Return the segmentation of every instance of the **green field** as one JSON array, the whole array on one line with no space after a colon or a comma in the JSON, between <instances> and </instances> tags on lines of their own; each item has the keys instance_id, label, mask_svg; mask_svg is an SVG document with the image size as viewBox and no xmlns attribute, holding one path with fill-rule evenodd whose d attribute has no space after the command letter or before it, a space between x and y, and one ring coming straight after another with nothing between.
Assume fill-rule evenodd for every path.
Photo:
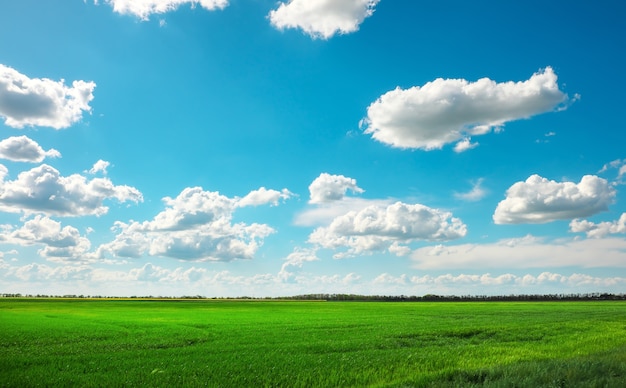
<instances>
[{"instance_id":1,"label":"green field","mask_svg":"<svg viewBox=\"0 0 626 388\"><path fill-rule=\"evenodd\" d=\"M44 386L220 386L225 387L270 386L323 387L376 386L417 386L626 387L626 302L482 302L418 303L245 301L191 300L180 301L128 300L0 299L0 386L13 387Z\"/></svg>"}]
</instances>

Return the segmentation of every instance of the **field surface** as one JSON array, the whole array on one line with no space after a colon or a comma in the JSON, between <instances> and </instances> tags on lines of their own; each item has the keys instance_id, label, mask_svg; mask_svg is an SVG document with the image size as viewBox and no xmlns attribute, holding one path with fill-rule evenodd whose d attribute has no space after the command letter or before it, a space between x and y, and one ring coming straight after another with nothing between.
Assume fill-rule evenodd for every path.
<instances>
[{"instance_id":1,"label":"field surface","mask_svg":"<svg viewBox=\"0 0 626 388\"><path fill-rule=\"evenodd\" d=\"M168 301L128 300L0 299L0 387L56 386L133 386L310 387L417 386L626 387L626 302L459 302L421 303L233 301L201 300Z\"/></svg>"}]
</instances>

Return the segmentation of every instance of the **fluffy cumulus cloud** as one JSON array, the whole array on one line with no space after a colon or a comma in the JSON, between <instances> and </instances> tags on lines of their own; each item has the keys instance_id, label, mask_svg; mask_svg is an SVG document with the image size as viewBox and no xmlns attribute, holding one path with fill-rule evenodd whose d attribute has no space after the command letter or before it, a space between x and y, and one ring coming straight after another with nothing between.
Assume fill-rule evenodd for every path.
<instances>
[{"instance_id":1,"label":"fluffy cumulus cloud","mask_svg":"<svg viewBox=\"0 0 626 388\"><path fill-rule=\"evenodd\" d=\"M362 193L364 190L357 186L356 180L342 175L333 175L326 173L322 173L309 185L310 197L309 203L316 204L326 203L343 199L348 190L349 190L355 193Z\"/></svg>"},{"instance_id":2,"label":"fluffy cumulus cloud","mask_svg":"<svg viewBox=\"0 0 626 388\"><path fill-rule=\"evenodd\" d=\"M424 270L444 270L452 268L460 269L465 268L542 268L557 267L611 267L622 268L626 266L626 240L615 238L589 239L564 239L548 241L544 239L529 235L521 238L504 239L493 243L479 244L438 245L416 249L410 254L416 268Z\"/></svg>"},{"instance_id":3,"label":"fluffy cumulus cloud","mask_svg":"<svg viewBox=\"0 0 626 388\"><path fill-rule=\"evenodd\" d=\"M105 0L106 3L110 4L115 12L122 14L129 14L134 15L143 20L148 20L150 15L155 14L161 14L173 11L185 4L189 4L193 7L198 5L207 10L223 9L229 4L229 0ZM99 2L94 0L94 4Z\"/></svg>"},{"instance_id":4,"label":"fluffy cumulus cloud","mask_svg":"<svg viewBox=\"0 0 626 388\"><path fill-rule=\"evenodd\" d=\"M107 174L107 169L110 165L110 162L102 160L98 160L92 167L88 172L91 174L101 173L105 175Z\"/></svg>"},{"instance_id":5,"label":"fluffy cumulus cloud","mask_svg":"<svg viewBox=\"0 0 626 388\"><path fill-rule=\"evenodd\" d=\"M204 191L201 187L185 188L176 198L164 197L166 209L159 213L151 221L125 223L117 222L114 230L118 233L115 240L99 247L98 254L101 258L106 252L118 257L138 258L146 254L153 256L162 256L184 260L219 261L228 261L236 259L252 259L265 238L275 231L269 225L254 223L232 223L233 212L238 208L276 202L289 191L257 190L242 198L230 198L216 192Z\"/></svg>"},{"instance_id":6,"label":"fluffy cumulus cloud","mask_svg":"<svg viewBox=\"0 0 626 388\"><path fill-rule=\"evenodd\" d=\"M5 180L8 171L5 166L0 165L0 211L29 214L40 213L48 215L66 216L102 215L108 212L108 207L102 203L108 199L115 199L121 203L129 201L137 203L143 200L142 195L136 188L124 185L114 185L108 178L96 178L89 180L77 173L66 177L60 175L59 171L48 165L44 164L30 170L21 172L15 180Z\"/></svg>"},{"instance_id":7,"label":"fluffy cumulus cloud","mask_svg":"<svg viewBox=\"0 0 626 388\"><path fill-rule=\"evenodd\" d=\"M62 227L60 223L44 216L38 215L32 219L25 222L23 226L18 229L5 229L0 235L0 242L25 246L35 245L44 246L38 251L41 256L53 261L76 261L87 260L87 254L91 245L89 240L85 237L80 235L79 231L75 228L71 226Z\"/></svg>"},{"instance_id":8,"label":"fluffy cumulus cloud","mask_svg":"<svg viewBox=\"0 0 626 388\"><path fill-rule=\"evenodd\" d=\"M594 223L586 220L575 219L570 222L570 231L574 233L586 233L587 237L596 238L602 238L612 234L626 234L626 213L623 213L618 220L607 222Z\"/></svg>"},{"instance_id":9,"label":"fluffy cumulus cloud","mask_svg":"<svg viewBox=\"0 0 626 388\"><path fill-rule=\"evenodd\" d=\"M469 141L471 136L482 135L498 129L508 122L565 107L568 97L557 85L557 76L549 66L525 81L499 83L487 78L472 82L462 79L437 79L422 86L417 86L406 89L397 88L384 94L367 108L367 116L361 123L367 134L371 134L374 139L393 147L428 150L439 149L448 143L459 142L454 151L461 152L478 145Z\"/></svg>"},{"instance_id":10,"label":"fluffy cumulus cloud","mask_svg":"<svg viewBox=\"0 0 626 388\"><path fill-rule=\"evenodd\" d=\"M96 85L94 82L88 82L80 80L73 81L71 87L66 85L64 80L56 81L44 78L30 78L7 66L0 64L0 116L4 118L6 125L15 128L22 128L26 126L41 126L59 129L68 127L80 120L84 112L91 112L90 102L93 98L93 91Z\"/></svg>"},{"instance_id":11,"label":"fluffy cumulus cloud","mask_svg":"<svg viewBox=\"0 0 626 388\"><path fill-rule=\"evenodd\" d=\"M60 152L54 149L45 150L36 142L26 136L14 136L0 141L0 158L20 162L25 162L38 163L42 161L47 157L54 158L61 157Z\"/></svg>"},{"instance_id":12,"label":"fluffy cumulus cloud","mask_svg":"<svg viewBox=\"0 0 626 388\"><path fill-rule=\"evenodd\" d=\"M237 201L237 207L255 206L264 205L269 203L273 206L278 205L280 200L284 201L292 197L293 193L286 189L279 191L271 189L266 189L265 187L261 187L260 189L252 191L244 197Z\"/></svg>"},{"instance_id":13,"label":"fluffy cumulus cloud","mask_svg":"<svg viewBox=\"0 0 626 388\"><path fill-rule=\"evenodd\" d=\"M407 252L400 248L405 244L420 240L435 241L446 241L456 239L466 235L466 225L462 223L460 219L453 217L451 213L432 208L419 204L409 204L398 202L388 205L370 205L359 211L351 211L334 219L329 226L317 228L309 237L309 242L325 248L340 250L334 257L339 258L350 257L384 251Z\"/></svg>"},{"instance_id":14,"label":"fluffy cumulus cloud","mask_svg":"<svg viewBox=\"0 0 626 388\"><path fill-rule=\"evenodd\" d=\"M291 0L287 3L281 3L277 9L270 12L268 16L272 25L281 30L287 28L298 28L314 38L328 39L338 33L345 34L357 31L364 19L372 15L375 7L379 0Z\"/></svg>"},{"instance_id":15,"label":"fluffy cumulus cloud","mask_svg":"<svg viewBox=\"0 0 626 388\"><path fill-rule=\"evenodd\" d=\"M506 192L506 198L498 204L493 216L494 223L501 224L545 223L557 220L570 220L575 218L586 217L608 209L609 205L613 202L615 195L615 190L606 180L592 175L583 176L579 183L567 182L556 182L533 174L526 181L513 184Z\"/></svg>"},{"instance_id":16,"label":"fluffy cumulus cloud","mask_svg":"<svg viewBox=\"0 0 626 388\"><path fill-rule=\"evenodd\" d=\"M380 200L366 199L348 196L348 192L355 194L359 194L365 191L358 186L355 179L341 175L333 175L326 173L322 173L309 185L310 197L308 203L312 205L295 216L295 224L302 226L312 226L327 225L334 219L351 211L359 211L368 206L375 205L385 206L390 204L394 201L387 199Z\"/></svg>"}]
</instances>

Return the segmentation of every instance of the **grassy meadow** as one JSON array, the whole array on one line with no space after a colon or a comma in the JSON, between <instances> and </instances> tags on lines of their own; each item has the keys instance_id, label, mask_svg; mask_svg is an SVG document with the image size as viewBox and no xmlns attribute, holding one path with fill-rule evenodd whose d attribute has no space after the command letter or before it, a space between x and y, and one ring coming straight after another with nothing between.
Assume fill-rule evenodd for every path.
<instances>
[{"instance_id":1,"label":"grassy meadow","mask_svg":"<svg viewBox=\"0 0 626 388\"><path fill-rule=\"evenodd\" d=\"M0 387L56 386L154 386L287 387L415 386L626 387L626 302L471 302L409 303L267 301L172 300L0 299Z\"/></svg>"}]
</instances>

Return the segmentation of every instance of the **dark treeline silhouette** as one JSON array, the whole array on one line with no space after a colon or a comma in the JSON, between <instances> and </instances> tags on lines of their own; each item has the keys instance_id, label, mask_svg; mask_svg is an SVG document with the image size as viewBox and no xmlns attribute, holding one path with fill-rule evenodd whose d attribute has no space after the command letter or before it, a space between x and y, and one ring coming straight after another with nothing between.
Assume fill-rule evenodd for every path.
<instances>
[{"instance_id":1,"label":"dark treeline silhouette","mask_svg":"<svg viewBox=\"0 0 626 388\"><path fill-rule=\"evenodd\" d=\"M439 295L429 294L421 296L389 295L368 295L346 294L309 294L283 298L289 300L314 300L337 301L359 301L402 302L435 302L439 301L443 302L452 301L580 301L603 300L626 300L626 294L594 293L588 293L584 294L557 294L503 295L465 295L461 296L453 295Z\"/></svg>"},{"instance_id":2,"label":"dark treeline silhouette","mask_svg":"<svg viewBox=\"0 0 626 388\"><path fill-rule=\"evenodd\" d=\"M174 297L168 296L141 296L119 297L92 295L50 295L40 294L0 293L0 298L57 298L80 299L141 299L178 300L182 299L211 300L223 299L230 300L282 300L305 301L344 301L399 302L452 302L465 301L470 302L475 301L479 302L500 301L587 301L610 300L626 300L626 294L598 293L570 294L541 294L499 295L439 295L429 294L421 296L389 295L330 294L320 293L281 297L251 297L247 296L233 297L208 297L199 295Z\"/></svg>"}]
</instances>

